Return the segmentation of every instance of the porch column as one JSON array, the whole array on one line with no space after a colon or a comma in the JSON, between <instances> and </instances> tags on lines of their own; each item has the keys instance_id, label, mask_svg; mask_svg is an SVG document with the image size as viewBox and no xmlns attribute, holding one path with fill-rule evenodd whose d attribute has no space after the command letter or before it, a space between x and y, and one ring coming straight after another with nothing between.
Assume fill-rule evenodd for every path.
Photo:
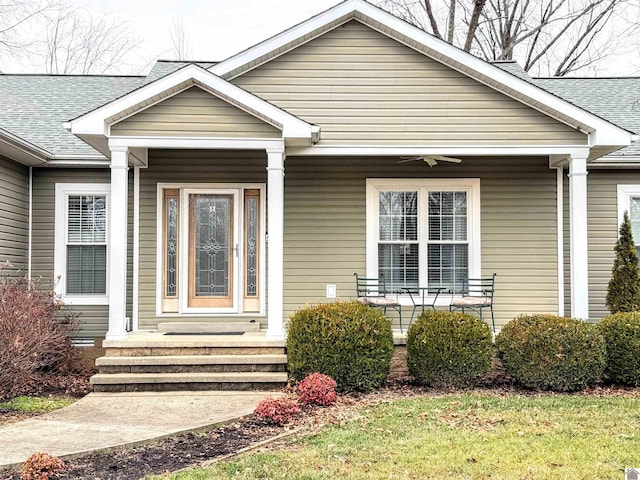
<instances>
[{"instance_id":1,"label":"porch column","mask_svg":"<svg viewBox=\"0 0 640 480\"><path fill-rule=\"evenodd\" d=\"M268 161L267 195L268 269L268 319L267 338L277 340L284 339L283 318L283 253L284 219L284 149L267 149Z\"/></svg>"},{"instance_id":2,"label":"porch column","mask_svg":"<svg viewBox=\"0 0 640 480\"><path fill-rule=\"evenodd\" d=\"M124 339L127 335L126 326L126 295L127 273L127 235L128 169L128 147L111 147L111 185L108 244L108 263L109 267L107 281L109 300L109 327L105 339L112 340Z\"/></svg>"},{"instance_id":3,"label":"porch column","mask_svg":"<svg viewBox=\"0 0 640 480\"><path fill-rule=\"evenodd\" d=\"M571 291L571 317L587 320L589 316L588 269L587 222L587 171L586 164L587 152L576 155L571 155L569 162L570 229L570 269Z\"/></svg>"}]
</instances>

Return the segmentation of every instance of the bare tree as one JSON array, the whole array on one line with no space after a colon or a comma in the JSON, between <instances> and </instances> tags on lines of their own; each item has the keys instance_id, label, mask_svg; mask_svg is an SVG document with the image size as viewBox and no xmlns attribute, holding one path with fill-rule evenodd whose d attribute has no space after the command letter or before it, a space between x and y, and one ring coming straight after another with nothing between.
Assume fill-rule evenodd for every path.
<instances>
[{"instance_id":1,"label":"bare tree","mask_svg":"<svg viewBox=\"0 0 640 480\"><path fill-rule=\"evenodd\" d=\"M137 40L131 32L129 26L125 20L108 13L99 16L93 15L87 10L69 7L68 3L64 4L47 17L44 26L45 39L39 46L38 54L44 59L44 65L47 72L57 74L103 74L117 69L122 66L123 60L136 46Z\"/></svg>"},{"instance_id":2,"label":"bare tree","mask_svg":"<svg viewBox=\"0 0 640 480\"><path fill-rule=\"evenodd\" d=\"M175 60L186 60L190 58L192 54L188 36L185 27L184 19L181 15L173 19L169 32L169 37L171 44L171 54Z\"/></svg>"},{"instance_id":3,"label":"bare tree","mask_svg":"<svg viewBox=\"0 0 640 480\"><path fill-rule=\"evenodd\" d=\"M28 53L28 50L33 43L33 40L28 33L28 26L58 5L56 0L3 0L0 4L0 58L15 57Z\"/></svg>"},{"instance_id":4,"label":"bare tree","mask_svg":"<svg viewBox=\"0 0 640 480\"><path fill-rule=\"evenodd\" d=\"M441 3L435 3L431 0L378 0L379 5L415 25L450 43L489 61L517 59L526 71L536 71L561 76L596 65L620 46L630 32L637 29L637 22L632 18L638 15L638 4L632 0L473 0L445 0Z\"/></svg>"}]
</instances>

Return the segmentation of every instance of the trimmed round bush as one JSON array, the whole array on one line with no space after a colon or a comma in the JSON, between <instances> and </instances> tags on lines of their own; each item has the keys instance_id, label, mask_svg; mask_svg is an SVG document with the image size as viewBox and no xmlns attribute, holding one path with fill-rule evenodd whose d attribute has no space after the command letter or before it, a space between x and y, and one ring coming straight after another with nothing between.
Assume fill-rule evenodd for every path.
<instances>
[{"instance_id":1,"label":"trimmed round bush","mask_svg":"<svg viewBox=\"0 0 640 480\"><path fill-rule=\"evenodd\" d=\"M492 335L489 326L475 317L457 312L439 311L425 311L411 326L407 335L407 361L409 372L420 383L431 386L444 387L463 387L472 386L490 370L492 354Z\"/></svg>"},{"instance_id":2,"label":"trimmed round bush","mask_svg":"<svg viewBox=\"0 0 640 480\"><path fill-rule=\"evenodd\" d=\"M294 379L301 380L311 373L318 372L332 377L336 382L339 391L368 391L382 386L385 382L390 370L393 347L393 336L390 322L380 310L373 309L356 302L337 302L306 307L295 312L290 318L287 337L287 351L289 372Z\"/></svg>"},{"instance_id":3,"label":"trimmed round bush","mask_svg":"<svg viewBox=\"0 0 640 480\"><path fill-rule=\"evenodd\" d=\"M606 360L605 375L611 382L633 386L640 386L640 312L620 312L604 318L597 326L604 338L606 346Z\"/></svg>"},{"instance_id":4,"label":"trimmed round bush","mask_svg":"<svg viewBox=\"0 0 640 480\"><path fill-rule=\"evenodd\" d=\"M563 392L580 390L597 381L601 376L605 366L605 341L595 325L571 318L540 314L538 315L523 315L506 324L496 338L496 344L505 369L521 385L532 389L551 390Z\"/></svg>"},{"instance_id":5,"label":"trimmed round bush","mask_svg":"<svg viewBox=\"0 0 640 480\"><path fill-rule=\"evenodd\" d=\"M275 425L283 425L294 419L300 412L300 407L298 403L295 399L288 397L281 397L277 398L273 397L267 397L259 402L254 412L257 417Z\"/></svg>"},{"instance_id":6,"label":"trimmed round bush","mask_svg":"<svg viewBox=\"0 0 640 480\"><path fill-rule=\"evenodd\" d=\"M299 382L296 389L300 402L304 405L309 405L328 406L332 405L336 402L337 398L336 390L337 384L334 379L326 375L317 372L309 375L303 380Z\"/></svg>"}]
</instances>

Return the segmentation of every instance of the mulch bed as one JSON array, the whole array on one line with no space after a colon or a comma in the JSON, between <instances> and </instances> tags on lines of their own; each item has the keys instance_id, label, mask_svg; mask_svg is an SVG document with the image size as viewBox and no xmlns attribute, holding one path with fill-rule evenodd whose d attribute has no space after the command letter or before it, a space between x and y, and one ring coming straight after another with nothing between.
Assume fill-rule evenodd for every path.
<instances>
[{"instance_id":1,"label":"mulch bed","mask_svg":"<svg viewBox=\"0 0 640 480\"><path fill-rule=\"evenodd\" d=\"M340 396L336 405L329 407L309 407L295 420L283 427L271 425L252 417L243 419L225 426L203 430L197 433L179 434L154 443L136 447L113 449L106 453L95 453L67 461L68 468L56 478L65 479L120 480L139 479L148 474L162 474L201 464L226 457L270 439L276 439L286 433L307 434L317 432L327 424L342 424L362 417L364 408L418 395L443 395L459 393L461 391L425 388L417 385L408 377L399 377L390 381L386 388L367 394L354 393ZM474 390L500 396L513 394L534 395L549 395L549 392L535 392L517 389L511 380L494 367L493 375L486 378L483 386ZM640 389L599 386L579 393L594 396L640 396ZM0 479L20 480L19 473L15 472L0 473ZM5 415L0 412L0 423ZM277 448L279 443L274 443L272 447Z\"/></svg>"}]
</instances>

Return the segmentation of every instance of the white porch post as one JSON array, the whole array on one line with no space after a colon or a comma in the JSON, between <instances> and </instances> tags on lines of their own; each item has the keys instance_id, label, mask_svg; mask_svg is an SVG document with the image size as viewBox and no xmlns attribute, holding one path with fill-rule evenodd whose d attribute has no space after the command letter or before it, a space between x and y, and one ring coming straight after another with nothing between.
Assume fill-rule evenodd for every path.
<instances>
[{"instance_id":1,"label":"white porch post","mask_svg":"<svg viewBox=\"0 0 640 480\"><path fill-rule=\"evenodd\" d=\"M128 180L128 147L111 147L111 188L108 244L108 276L107 280L109 299L109 327L105 339L114 340L126 338L126 296L127 274L127 222Z\"/></svg>"},{"instance_id":2,"label":"white porch post","mask_svg":"<svg viewBox=\"0 0 640 480\"><path fill-rule=\"evenodd\" d=\"M268 161L267 196L268 250L268 319L267 338L277 340L284 339L283 316L283 253L284 219L284 149L267 149Z\"/></svg>"},{"instance_id":3,"label":"white porch post","mask_svg":"<svg viewBox=\"0 0 640 480\"><path fill-rule=\"evenodd\" d=\"M569 160L570 227L570 268L571 290L571 317L587 320L589 316L588 269L587 224L587 171L586 164L587 152L572 155Z\"/></svg>"}]
</instances>

